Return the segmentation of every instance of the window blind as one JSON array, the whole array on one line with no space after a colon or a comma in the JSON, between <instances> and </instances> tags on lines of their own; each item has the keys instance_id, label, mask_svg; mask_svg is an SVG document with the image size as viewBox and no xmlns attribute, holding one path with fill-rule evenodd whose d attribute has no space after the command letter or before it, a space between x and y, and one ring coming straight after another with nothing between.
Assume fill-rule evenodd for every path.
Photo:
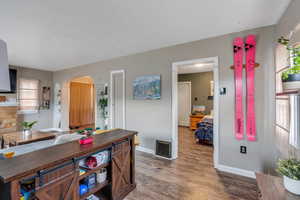
<instances>
[{"instance_id":1,"label":"window blind","mask_svg":"<svg viewBox=\"0 0 300 200\"><path fill-rule=\"evenodd\" d=\"M39 108L39 88L40 82L39 80L31 79L26 79L22 78L20 79L19 88L19 94L20 110L23 111L37 111Z\"/></svg>"}]
</instances>

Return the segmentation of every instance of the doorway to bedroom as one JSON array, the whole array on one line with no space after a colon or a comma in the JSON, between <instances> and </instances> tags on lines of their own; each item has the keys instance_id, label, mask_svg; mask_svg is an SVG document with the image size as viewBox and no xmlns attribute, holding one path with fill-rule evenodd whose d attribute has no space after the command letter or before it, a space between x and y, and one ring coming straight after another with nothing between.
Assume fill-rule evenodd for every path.
<instances>
[{"instance_id":1,"label":"doorway to bedroom","mask_svg":"<svg viewBox=\"0 0 300 200\"><path fill-rule=\"evenodd\" d=\"M173 105L172 109L173 113L173 158L184 156L191 153L205 155L206 158L211 164L216 166L218 162L218 91L218 65L218 60L215 56L214 58L207 58L173 63L173 70L172 91Z\"/></svg>"}]
</instances>

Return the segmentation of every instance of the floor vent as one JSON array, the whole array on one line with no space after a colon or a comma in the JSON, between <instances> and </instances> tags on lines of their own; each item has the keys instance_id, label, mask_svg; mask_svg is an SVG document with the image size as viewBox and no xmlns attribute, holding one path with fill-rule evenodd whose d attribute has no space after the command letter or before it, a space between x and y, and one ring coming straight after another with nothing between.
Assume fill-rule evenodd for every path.
<instances>
[{"instance_id":1,"label":"floor vent","mask_svg":"<svg viewBox=\"0 0 300 200\"><path fill-rule=\"evenodd\" d=\"M162 141L158 140L156 142L156 155L168 158L171 158L171 142L166 141Z\"/></svg>"}]
</instances>

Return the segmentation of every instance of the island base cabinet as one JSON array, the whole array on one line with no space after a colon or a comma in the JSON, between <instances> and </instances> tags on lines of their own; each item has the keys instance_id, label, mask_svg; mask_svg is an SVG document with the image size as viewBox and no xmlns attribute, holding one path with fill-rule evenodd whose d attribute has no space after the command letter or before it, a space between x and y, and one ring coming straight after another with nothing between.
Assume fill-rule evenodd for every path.
<instances>
[{"instance_id":1,"label":"island base cabinet","mask_svg":"<svg viewBox=\"0 0 300 200\"><path fill-rule=\"evenodd\" d=\"M94 195L102 200L123 200L136 187L135 178L135 147L133 139L136 132L119 129L100 135L95 135L93 144L81 145L77 142L70 142L63 145L58 145L30 153L17 157L11 158L11 160L0 160L0 184L0 200L19 200L25 197L36 200L85 200L92 195ZM10 164L12 163L26 163L23 168ZM99 178L102 171L106 172L106 180ZM90 160L96 160L93 164L97 164L90 167L86 164ZM3 171L10 167L10 171ZM106 153L100 154L102 152Z\"/></svg>"},{"instance_id":2,"label":"island base cabinet","mask_svg":"<svg viewBox=\"0 0 300 200\"><path fill-rule=\"evenodd\" d=\"M122 199L130 192L135 188L135 183L133 178L134 176L134 146L132 146L132 140L127 140L120 143L113 145L112 152L112 194L113 200L120 200Z\"/></svg>"},{"instance_id":3,"label":"island base cabinet","mask_svg":"<svg viewBox=\"0 0 300 200\"><path fill-rule=\"evenodd\" d=\"M48 185L37 190L35 194L36 198L40 200L53 200L57 199L64 200L76 200L78 199L77 188L77 179L75 174L71 174L63 176L60 179Z\"/></svg>"}]
</instances>

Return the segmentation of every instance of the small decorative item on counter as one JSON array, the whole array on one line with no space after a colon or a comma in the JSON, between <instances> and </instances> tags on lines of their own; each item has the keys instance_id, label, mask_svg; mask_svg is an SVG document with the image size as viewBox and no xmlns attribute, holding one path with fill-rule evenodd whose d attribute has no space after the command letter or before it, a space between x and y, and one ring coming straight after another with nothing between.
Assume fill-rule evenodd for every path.
<instances>
[{"instance_id":1,"label":"small decorative item on counter","mask_svg":"<svg viewBox=\"0 0 300 200\"><path fill-rule=\"evenodd\" d=\"M81 196L88 192L88 186L84 184L80 184L79 191L80 196Z\"/></svg>"},{"instance_id":2,"label":"small decorative item on counter","mask_svg":"<svg viewBox=\"0 0 300 200\"><path fill-rule=\"evenodd\" d=\"M29 122L24 121L23 123L22 121L23 132L26 134L31 134L32 127L37 123L37 121Z\"/></svg>"},{"instance_id":3,"label":"small decorative item on counter","mask_svg":"<svg viewBox=\"0 0 300 200\"><path fill-rule=\"evenodd\" d=\"M82 145L89 144L93 143L93 137L82 137L79 141L80 144Z\"/></svg>"},{"instance_id":4,"label":"small decorative item on counter","mask_svg":"<svg viewBox=\"0 0 300 200\"><path fill-rule=\"evenodd\" d=\"M85 128L87 129L77 131L78 134L84 135L88 137L93 135L93 128Z\"/></svg>"},{"instance_id":5,"label":"small decorative item on counter","mask_svg":"<svg viewBox=\"0 0 300 200\"><path fill-rule=\"evenodd\" d=\"M280 160L278 161L278 165L277 172L283 176L283 182L285 187L288 191L297 195L300 195L300 161L296 159L288 159L286 160Z\"/></svg>"},{"instance_id":6,"label":"small decorative item on counter","mask_svg":"<svg viewBox=\"0 0 300 200\"><path fill-rule=\"evenodd\" d=\"M86 177L83 181L84 185L85 185L87 186L89 190L95 187L96 183L97 183L96 178L96 173L94 173Z\"/></svg>"},{"instance_id":7,"label":"small decorative item on counter","mask_svg":"<svg viewBox=\"0 0 300 200\"><path fill-rule=\"evenodd\" d=\"M107 174L107 169L105 168L104 168L100 169L100 170L97 174L97 182L100 184L104 182L105 180L106 182Z\"/></svg>"},{"instance_id":8,"label":"small decorative item on counter","mask_svg":"<svg viewBox=\"0 0 300 200\"><path fill-rule=\"evenodd\" d=\"M15 154L15 152L5 152L7 153L3 153L4 158L12 158Z\"/></svg>"},{"instance_id":9,"label":"small decorative item on counter","mask_svg":"<svg viewBox=\"0 0 300 200\"><path fill-rule=\"evenodd\" d=\"M85 199L87 200L100 200L100 198L94 195L90 195L90 196Z\"/></svg>"}]
</instances>

